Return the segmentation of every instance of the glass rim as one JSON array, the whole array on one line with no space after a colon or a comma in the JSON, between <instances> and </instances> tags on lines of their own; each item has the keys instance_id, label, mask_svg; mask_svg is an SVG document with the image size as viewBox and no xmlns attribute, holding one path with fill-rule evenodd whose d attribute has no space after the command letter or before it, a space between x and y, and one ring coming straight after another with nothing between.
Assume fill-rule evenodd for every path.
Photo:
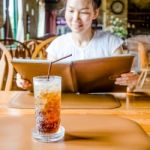
<instances>
[{"instance_id":1,"label":"glass rim","mask_svg":"<svg viewBox=\"0 0 150 150\"><path fill-rule=\"evenodd\" d=\"M37 80L46 79L48 80L48 75L40 75L42 76L38 75L40 76L35 76L34 75L33 80ZM62 77L60 76L54 75L50 75L49 77L49 81L51 78L55 79L53 78L58 79L62 79Z\"/></svg>"}]
</instances>

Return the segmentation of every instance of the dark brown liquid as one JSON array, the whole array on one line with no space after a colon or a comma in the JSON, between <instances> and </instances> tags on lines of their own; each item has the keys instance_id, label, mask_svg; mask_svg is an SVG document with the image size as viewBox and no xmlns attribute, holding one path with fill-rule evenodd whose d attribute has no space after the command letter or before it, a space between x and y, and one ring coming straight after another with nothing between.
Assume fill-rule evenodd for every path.
<instances>
[{"instance_id":1,"label":"dark brown liquid","mask_svg":"<svg viewBox=\"0 0 150 150\"><path fill-rule=\"evenodd\" d=\"M36 110L36 128L39 132L44 133L55 133L59 129L60 123L60 109L61 93L59 92L42 92L40 96L39 103L37 103Z\"/></svg>"},{"instance_id":2,"label":"dark brown liquid","mask_svg":"<svg viewBox=\"0 0 150 150\"><path fill-rule=\"evenodd\" d=\"M44 133L53 133L57 132L57 131L59 128L60 122L60 118L55 116L60 116L58 115L52 116L51 114L47 115L47 113L40 111L41 112L37 112L36 115L36 126L38 131Z\"/></svg>"}]
</instances>

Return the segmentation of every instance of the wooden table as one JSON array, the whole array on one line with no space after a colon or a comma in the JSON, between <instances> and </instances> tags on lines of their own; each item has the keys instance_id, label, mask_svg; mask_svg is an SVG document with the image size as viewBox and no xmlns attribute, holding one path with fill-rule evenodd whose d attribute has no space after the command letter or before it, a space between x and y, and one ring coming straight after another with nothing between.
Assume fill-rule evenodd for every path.
<instances>
[{"instance_id":1,"label":"wooden table","mask_svg":"<svg viewBox=\"0 0 150 150\"><path fill-rule=\"evenodd\" d=\"M94 150L98 149L105 150L129 150L133 150L133 148L139 150L147 150L148 143L144 141L144 146L139 144L142 141L135 137L139 135L139 133L135 134L134 131L134 126L139 126L133 122L129 122L129 126L131 125L132 130L128 128L128 125L122 126L129 121L123 118L126 118L133 120L140 124L143 129L149 134L150 132L150 105L148 99L140 98L140 99L132 95L126 95L126 93L112 93L119 99L121 103L121 107L114 109L62 109L62 123L65 127L67 131L66 133L65 140L58 143L41 143L36 141L32 139L31 133L32 127L34 127L34 109L20 109L8 108L7 104L16 93L17 95L19 91L11 91L9 92L0 92L0 126L2 130L0 130L1 133L0 138L0 149L5 150L10 149L21 150L28 149L37 150L42 148L47 149L73 150L78 149L90 149ZM131 132L130 138L125 134ZM143 133L144 131L139 128L139 132ZM116 132L120 128L120 133ZM122 125L119 124L123 121ZM115 116L121 116L121 118ZM19 144L19 140L21 141Z\"/></svg>"},{"instance_id":2,"label":"wooden table","mask_svg":"<svg viewBox=\"0 0 150 150\"><path fill-rule=\"evenodd\" d=\"M141 98L137 100L135 100L139 97L132 98L132 94L120 93L112 93L119 99L121 103L121 107L114 109L91 109L90 111L87 109L64 109L62 110L62 114L103 114L108 114L120 116L133 120L140 124L146 132L150 135L150 100L148 99ZM34 113L34 110L28 109L12 109L7 107L7 103L9 102L12 97L21 92L17 91L2 92L2 90L0 93L0 114L13 114L18 115L21 113L25 114L29 114Z\"/></svg>"}]
</instances>

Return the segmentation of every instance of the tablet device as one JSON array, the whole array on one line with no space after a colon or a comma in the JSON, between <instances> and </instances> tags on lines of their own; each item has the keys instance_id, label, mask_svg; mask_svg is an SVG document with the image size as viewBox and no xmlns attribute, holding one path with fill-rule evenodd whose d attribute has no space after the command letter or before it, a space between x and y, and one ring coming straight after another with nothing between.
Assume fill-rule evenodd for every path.
<instances>
[{"instance_id":1,"label":"tablet device","mask_svg":"<svg viewBox=\"0 0 150 150\"><path fill-rule=\"evenodd\" d=\"M124 55L126 56L117 56L101 58L84 60L73 61L68 63L59 63L53 64L51 72L51 75L57 75L62 77L62 91L65 92L78 92L82 93L101 92L107 92L114 91L112 90L116 87L114 84L115 79L121 75L123 73L131 72L130 71L134 56L128 55ZM17 72L21 74L24 79L27 79L33 82L32 80L34 76L45 75L49 74L48 73L49 60L35 60L17 59L13 59L12 63Z\"/></svg>"}]
</instances>

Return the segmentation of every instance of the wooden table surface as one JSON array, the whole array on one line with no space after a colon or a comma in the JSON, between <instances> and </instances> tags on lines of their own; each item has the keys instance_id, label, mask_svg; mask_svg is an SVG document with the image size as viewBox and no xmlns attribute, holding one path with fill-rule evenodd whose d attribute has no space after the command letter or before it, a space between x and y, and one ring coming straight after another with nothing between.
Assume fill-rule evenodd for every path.
<instances>
[{"instance_id":1,"label":"wooden table surface","mask_svg":"<svg viewBox=\"0 0 150 150\"><path fill-rule=\"evenodd\" d=\"M62 114L103 114L107 114L121 116L135 121L141 125L146 132L150 135L150 98L148 97L145 98L143 95L141 98L141 95L129 93L130 94L124 93L113 93L113 95L119 99L121 103L121 105L119 108L113 109L90 109L90 112L89 109L62 109ZM22 113L25 114L33 114L34 112L34 110L30 109L18 109L8 108L7 104L11 99L13 97L17 94L21 92L19 91L7 91L9 92L0 91L0 115L5 114L18 115Z\"/></svg>"},{"instance_id":2,"label":"wooden table surface","mask_svg":"<svg viewBox=\"0 0 150 150\"><path fill-rule=\"evenodd\" d=\"M64 117L66 117L66 115L70 115L75 116L73 115L85 116L89 116L89 117L93 116L97 116L102 115L100 116L106 115L113 116L111 117L117 116L130 119L136 122L143 128L146 133L150 135L150 98L147 96L143 96L136 94L116 93L111 93L116 97L120 99L121 105L119 108L111 109L80 109L62 109L61 112ZM1 91L0 94L0 117L3 118L5 119L3 120L7 120L7 118L10 118L24 116L31 116L31 119L34 115L34 109L21 109L9 108L7 104L11 99L13 97L20 92L18 91L11 91L7 92ZM111 148L108 148L108 150L111 150ZM78 149L80 147L76 147L75 150L76 148ZM10 148L9 146L8 150ZM121 149L116 149L119 150Z\"/></svg>"}]
</instances>

